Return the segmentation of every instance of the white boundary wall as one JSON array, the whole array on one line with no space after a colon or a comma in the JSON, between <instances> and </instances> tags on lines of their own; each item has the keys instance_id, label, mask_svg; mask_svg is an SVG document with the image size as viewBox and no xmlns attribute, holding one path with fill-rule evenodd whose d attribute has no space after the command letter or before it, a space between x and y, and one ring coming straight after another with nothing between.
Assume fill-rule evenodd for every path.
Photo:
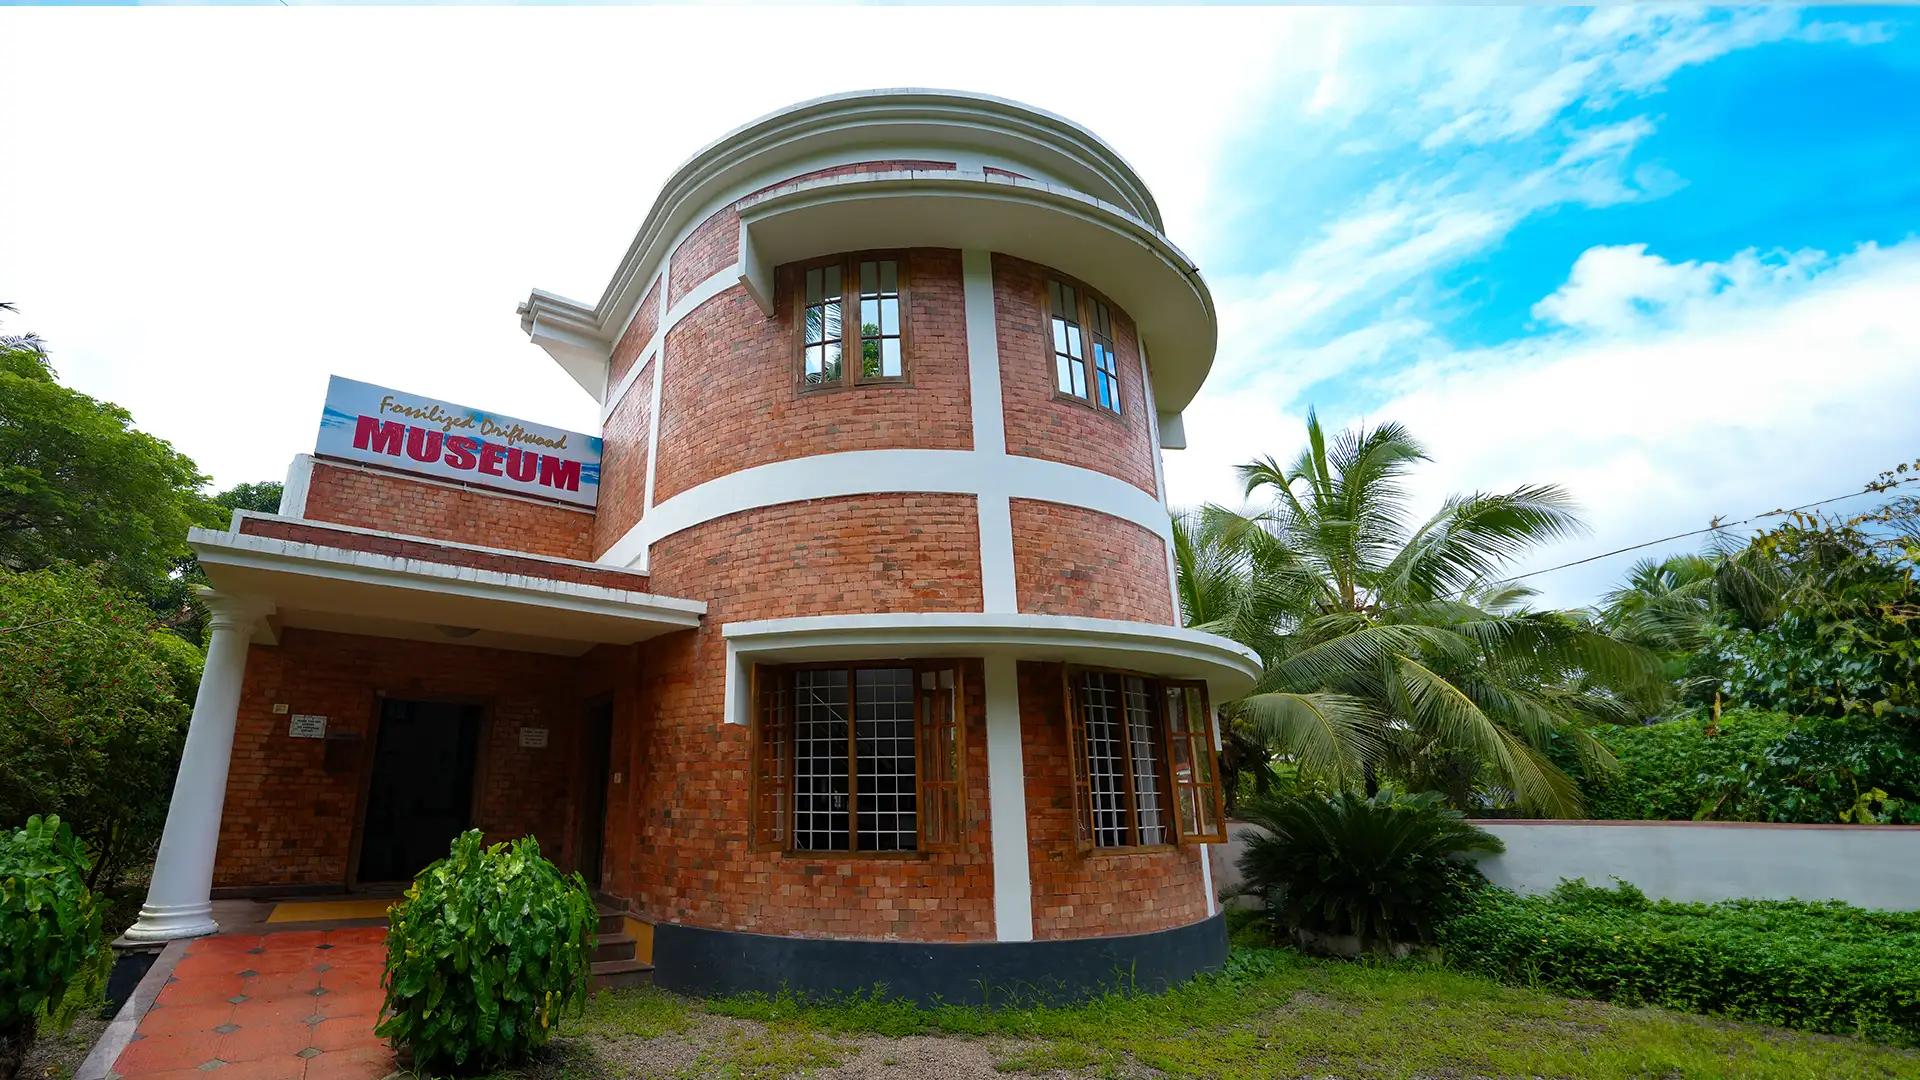
<instances>
[{"instance_id":1,"label":"white boundary wall","mask_svg":"<svg viewBox=\"0 0 1920 1080\"><path fill-rule=\"evenodd\" d=\"M1506 843L1505 853L1483 858L1478 865L1492 882L1523 893L1544 893L1566 878L1584 878L1591 884L1608 885L1614 877L1629 881L1652 897L1684 901L1711 901L1735 898L1837 900L1865 908L1920 910L1920 827L1692 822L1605 822L1479 820L1474 822ZM1231 843L1219 847L1215 878L1224 890L1238 883L1239 834L1252 827L1235 821L1230 827Z\"/></svg>"}]
</instances>

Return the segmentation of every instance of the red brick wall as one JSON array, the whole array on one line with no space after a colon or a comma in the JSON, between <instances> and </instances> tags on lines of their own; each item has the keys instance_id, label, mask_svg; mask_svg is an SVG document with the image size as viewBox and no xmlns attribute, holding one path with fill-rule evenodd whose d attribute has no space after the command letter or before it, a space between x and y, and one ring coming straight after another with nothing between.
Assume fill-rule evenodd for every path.
<instances>
[{"instance_id":1,"label":"red brick wall","mask_svg":"<svg viewBox=\"0 0 1920 1080\"><path fill-rule=\"evenodd\" d=\"M640 706L620 720L629 727L615 738L630 762L637 789L627 794L635 833L622 838L609 888L651 919L772 934L976 941L994 936L982 696L978 664L967 661L969 832L961 852L907 856L808 856L748 851L749 742L747 728L723 723L724 649L720 628L728 621L809 614L978 610L981 603L974 500L966 496L878 495L793 504L731 515L666 537L652 549L656 586L706 598L710 614L699 632L661 637L643 647Z\"/></svg>"},{"instance_id":2,"label":"red brick wall","mask_svg":"<svg viewBox=\"0 0 1920 1080\"><path fill-rule=\"evenodd\" d=\"M970 449L971 403L959 252L918 248L908 253L910 343L907 357L910 385L881 385L802 394L798 389L791 272L781 272L775 318L766 318L742 288L736 286L709 301L669 331L664 360L655 504L702 482L755 465L821 453L882 448Z\"/></svg>"},{"instance_id":3,"label":"red brick wall","mask_svg":"<svg viewBox=\"0 0 1920 1080\"><path fill-rule=\"evenodd\" d=\"M305 518L410 535L573 559L588 560L594 513L444 484L423 482L366 468L340 467L317 461L313 466L304 514Z\"/></svg>"},{"instance_id":4,"label":"red brick wall","mask_svg":"<svg viewBox=\"0 0 1920 1080\"><path fill-rule=\"evenodd\" d=\"M282 540L510 574L515 574L645 593L649 585L645 575L608 568L604 569L546 561L512 554L447 547L433 542L380 537L305 523L248 518L244 520L239 532Z\"/></svg>"},{"instance_id":5,"label":"red brick wall","mask_svg":"<svg viewBox=\"0 0 1920 1080\"><path fill-rule=\"evenodd\" d=\"M600 494L594 520L591 557L598 558L644 516L645 488L651 408L651 369L655 359L640 373L630 391L621 399L603 424Z\"/></svg>"},{"instance_id":6,"label":"red brick wall","mask_svg":"<svg viewBox=\"0 0 1920 1080\"><path fill-rule=\"evenodd\" d=\"M475 786L479 796L475 824L493 841L532 833L561 866L571 866L576 785L572 782L581 709L571 674L577 662L566 657L292 629L283 631L280 645L251 648L240 703L215 872L216 886L343 885L348 881L350 849L366 769L372 762L376 697L480 699L487 710ZM271 713L274 703L286 703L290 713L327 715L329 735L351 735L342 768L327 770L326 741L288 736L289 716ZM539 750L518 747L518 729L527 725L549 728L549 746Z\"/></svg>"},{"instance_id":7,"label":"red brick wall","mask_svg":"<svg viewBox=\"0 0 1920 1080\"><path fill-rule=\"evenodd\" d=\"M607 392L612 393L652 339L659 326L659 279L656 278L641 301L628 327L611 352Z\"/></svg>"},{"instance_id":8,"label":"red brick wall","mask_svg":"<svg viewBox=\"0 0 1920 1080\"><path fill-rule=\"evenodd\" d=\"M1131 321L1118 307L1108 306L1114 321L1116 359L1121 385L1122 416L1055 395L1052 346L1044 306L1048 270L1039 265L996 253L992 259L1006 437L1008 453L1055 461L1108 473L1155 495L1153 449L1140 370L1137 336Z\"/></svg>"},{"instance_id":9,"label":"red brick wall","mask_svg":"<svg viewBox=\"0 0 1920 1080\"><path fill-rule=\"evenodd\" d=\"M699 225L675 248L670 262L669 287L669 308L676 304L695 288L718 271L735 262L738 257L739 235L739 215L730 205L713 213Z\"/></svg>"},{"instance_id":10,"label":"red brick wall","mask_svg":"<svg viewBox=\"0 0 1920 1080\"><path fill-rule=\"evenodd\" d=\"M1147 932L1188 925L1207 918L1203 870L1204 846L1194 845L1116 854L1078 851L1075 844L1071 765L1064 714L1061 664L1021 662L1018 677L1027 806L1028 845L1035 939L1044 940Z\"/></svg>"},{"instance_id":11,"label":"red brick wall","mask_svg":"<svg viewBox=\"0 0 1920 1080\"><path fill-rule=\"evenodd\" d=\"M1159 536L1134 523L1091 510L1047 502L1015 498L1011 502L1017 600L1020 612L1131 620L1167 624L1174 623L1165 544Z\"/></svg>"}]
</instances>

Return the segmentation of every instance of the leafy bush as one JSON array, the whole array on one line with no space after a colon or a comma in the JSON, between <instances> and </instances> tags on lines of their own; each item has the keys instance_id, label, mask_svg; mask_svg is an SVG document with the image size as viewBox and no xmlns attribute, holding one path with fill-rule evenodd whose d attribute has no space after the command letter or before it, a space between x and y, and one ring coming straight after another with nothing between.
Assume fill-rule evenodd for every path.
<instances>
[{"instance_id":1,"label":"leafy bush","mask_svg":"<svg viewBox=\"0 0 1920 1080\"><path fill-rule=\"evenodd\" d=\"M1589 781L1589 813L1596 818L1630 820L1720 820L1794 822L1920 822L1920 740L1891 723L1862 716L1797 718L1749 710L1729 710L1715 726L1704 719L1681 719L1644 727L1601 731L1598 735L1620 761L1617 773Z\"/></svg>"},{"instance_id":2,"label":"leafy bush","mask_svg":"<svg viewBox=\"0 0 1920 1080\"><path fill-rule=\"evenodd\" d=\"M89 864L72 833L57 817L30 817L23 828L0 837L0 1078L13 1076L41 1017L63 1028L87 996L68 991L100 985L108 955L101 942L101 917L93 897L84 882Z\"/></svg>"},{"instance_id":3,"label":"leafy bush","mask_svg":"<svg viewBox=\"0 0 1920 1080\"><path fill-rule=\"evenodd\" d=\"M1647 1004L1834 1033L1856 1033L1888 1042L1920 1043L1920 913L1871 911L1837 903L1741 900L1707 904L1652 901L1628 883L1607 890L1572 880L1545 896L1526 897L1492 886L1477 892L1467 907L1440 926L1439 937L1449 964L1509 981L1632 1005Z\"/></svg>"},{"instance_id":4,"label":"leafy bush","mask_svg":"<svg viewBox=\"0 0 1920 1080\"><path fill-rule=\"evenodd\" d=\"M1444 807L1440 794L1405 795L1384 791L1371 798L1345 792L1329 797L1310 795L1255 801L1244 808L1242 818L1262 831L1245 833L1246 847L1238 863L1248 889L1264 898L1272 917L1290 929L1358 937L1362 948L1429 940L1432 925L1456 903L1479 873L1454 856L1469 852L1498 852L1504 849L1500 840L1467 822L1462 814Z\"/></svg>"},{"instance_id":5,"label":"leafy bush","mask_svg":"<svg viewBox=\"0 0 1920 1080\"><path fill-rule=\"evenodd\" d=\"M160 834L188 720L200 660L198 650L155 626L151 612L131 594L103 582L100 569L65 566L27 573L0 572L0 763L0 827L16 826L33 813L52 813L69 823L87 849L92 865L89 887L109 889L120 867L149 857Z\"/></svg>"},{"instance_id":6,"label":"leafy bush","mask_svg":"<svg viewBox=\"0 0 1920 1080\"><path fill-rule=\"evenodd\" d=\"M577 1016L584 1002L597 917L584 882L578 875L564 876L542 855L532 837L484 847L479 830L455 838L448 856L425 869L389 914L388 953L383 979L389 1016L377 1026L377 1034L410 1047L419 1069L477 1071L520 1061L551 1038L561 1017L570 1010Z\"/></svg>"}]
</instances>

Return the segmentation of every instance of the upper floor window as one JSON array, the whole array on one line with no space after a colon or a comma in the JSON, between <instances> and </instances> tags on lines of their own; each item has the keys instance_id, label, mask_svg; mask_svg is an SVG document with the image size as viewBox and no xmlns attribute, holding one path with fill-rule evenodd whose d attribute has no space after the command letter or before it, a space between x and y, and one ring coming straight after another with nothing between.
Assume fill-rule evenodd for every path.
<instances>
[{"instance_id":1,"label":"upper floor window","mask_svg":"<svg viewBox=\"0 0 1920 1080\"><path fill-rule=\"evenodd\" d=\"M1203 685L1115 672L1074 670L1068 674L1069 732L1074 768L1076 839L1082 849L1152 847L1181 841L1225 842L1223 799L1213 738L1213 725Z\"/></svg>"},{"instance_id":2,"label":"upper floor window","mask_svg":"<svg viewBox=\"0 0 1920 1080\"><path fill-rule=\"evenodd\" d=\"M806 266L801 269L798 340L800 358L799 383L802 390L819 390L862 384L906 382L907 376L907 286L904 260L893 254L873 253L835 258ZM852 327L846 325L850 315L855 321Z\"/></svg>"},{"instance_id":3,"label":"upper floor window","mask_svg":"<svg viewBox=\"0 0 1920 1080\"><path fill-rule=\"evenodd\" d=\"M1122 411L1117 361L1113 341L1111 312L1106 304L1083 289L1056 279L1048 280L1048 314L1056 394L1089 403L1118 415Z\"/></svg>"},{"instance_id":4,"label":"upper floor window","mask_svg":"<svg viewBox=\"0 0 1920 1080\"><path fill-rule=\"evenodd\" d=\"M957 848L963 827L965 738L958 672L952 665L892 663L810 667L760 667L754 670L758 700L754 723L753 836L755 847L802 852L907 852Z\"/></svg>"}]
</instances>

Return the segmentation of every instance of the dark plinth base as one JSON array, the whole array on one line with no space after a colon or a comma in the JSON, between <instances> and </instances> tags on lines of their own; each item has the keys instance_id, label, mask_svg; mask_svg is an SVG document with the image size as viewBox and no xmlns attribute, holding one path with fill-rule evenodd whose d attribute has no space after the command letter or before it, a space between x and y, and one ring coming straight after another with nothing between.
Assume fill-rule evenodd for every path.
<instances>
[{"instance_id":1,"label":"dark plinth base","mask_svg":"<svg viewBox=\"0 0 1920 1080\"><path fill-rule=\"evenodd\" d=\"M789 991L807 997L831 997L874 991L924 1004L1071 1003L1117 990L1155 992L1223 966L1228 953L1224 916L1219 915L1185 927L1135 935L1014 943L926 943L781 937L665 924L654 926L655 985L678 992L706 996Z\"/></svg>"}]
</instances>

